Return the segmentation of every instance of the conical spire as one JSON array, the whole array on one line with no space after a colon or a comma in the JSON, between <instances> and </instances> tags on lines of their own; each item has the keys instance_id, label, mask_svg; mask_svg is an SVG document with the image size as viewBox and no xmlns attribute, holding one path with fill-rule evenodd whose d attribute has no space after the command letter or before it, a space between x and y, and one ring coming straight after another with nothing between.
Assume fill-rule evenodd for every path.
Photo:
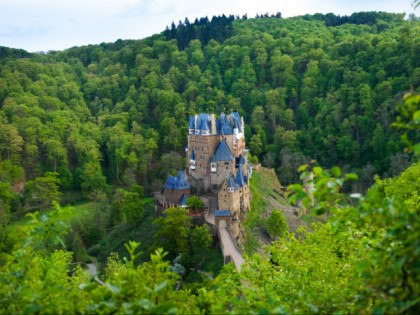
<instances>
[{"instance_id":1,"label":"conical spire","mask_svg":"<svg viewBox=\"0 0 420 315\"><path fill-rule=\"evenodd\" d=\"M221 161L234 161L235 159L231 153L231 152L228 145L227 144L225 139L222 139L217 148L216 149L216 150L210 161L212 162Z\"/></svg>"},{"instance_id":2,"label":"conical spire","mask_svg":"<svg viewBox=\"0 0 420 315\"><path fill-rule=\"evenodd\" d=\"M245 184L245 178L243 172L242 166L240 163L238 166L238 170L235 181L236 181L237 184L241 187L243 187Z\"/></svg>"}]
</instances>

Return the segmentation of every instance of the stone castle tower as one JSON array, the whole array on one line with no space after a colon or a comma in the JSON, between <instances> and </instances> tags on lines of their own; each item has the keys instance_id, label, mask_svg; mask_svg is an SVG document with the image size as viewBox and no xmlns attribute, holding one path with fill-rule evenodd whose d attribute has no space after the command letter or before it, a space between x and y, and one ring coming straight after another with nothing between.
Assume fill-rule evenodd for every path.
<instances>
[{"instance_id":1,"label":"stone castle tower","mask_svg":"<svg viewBox=\"0 0 420 315\"><path fill-rule=\"evenodd\" d=\"M187 160L186 175L192 192L199 195L208 194L217 195L217 209L230 212L230 226L235 238L239 232L238 221L241 211L248 211L250 207L249 196L249 179L252 173L252 169L248 162L247 155L248 151L245 147L244 123L238 112L233 112L228 115L222 113L218 119L212 114L204 113L189 117L189 126L188 143L186 149Z\"/></svg>"},{"instance_id":2,"label":"stone castle tower","mask_svg":"<svg viewBox=\"0 0 420 315\"><path fill-rule=\"evenodd\" d=\"M155 193L157 207L161 210L170 207L186 207L190 192L200 196L209 201L207 206L214 216L217 226L219 221L224 220L229 227L232 235L235 239L240 234L239 223L241 215L250 209L249 180L252 174L252 168L248 161L245 145L244 123L238 112L233 112L227 115L223 113L218 118L213 114L202 113L189 117L189 124L188 143L185 149L187 160L185 171L178 171L177 176L168 176L166 182L161 188L161 193Z\"/></svg>"}]
</instances>

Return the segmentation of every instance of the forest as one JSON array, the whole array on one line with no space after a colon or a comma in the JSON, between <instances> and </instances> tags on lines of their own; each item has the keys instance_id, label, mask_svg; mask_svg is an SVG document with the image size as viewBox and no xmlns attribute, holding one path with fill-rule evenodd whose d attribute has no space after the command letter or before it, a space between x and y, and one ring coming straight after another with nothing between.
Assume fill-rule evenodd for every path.
<instances>
[{"instance_id":1,"label":"forest","mask_svg":"<svg viewBox=\"0 0 420 315\"><path fill-rule=\"evenodd\" d=\"M419 269L420 153L419 112L420 54L420 23L416 17L380 12L360 12L347 17L318 14L283 19L280 13L255 18L223 16L173 23L159 34L140 40L123 40L42 53L33 53L0 46L0 313L205 313L403 313L414 313L419 307ZM265 255L249 255L240 274L227 264L215 277L204 277L185 285L173 262L179 254L188 252L190 261L203 261L205 247L211 246L207 231L191 228L181 213L174 213L170 220L151 220L151 197L168 175L183 167L188 115L204 112L221 112L236 110L244 117L246 140L252 162L274 169L292 202L309 203L300 183L312 170L315 185L313 214L328 214L328 222L315 224L309 232L302 228L295 234L285 233L265 249ZM74 263L88 256L101 256L106 265L99 279L92 277ZM112 242L107 236L114 231L124 231L126 245L114 250L102 250ZM185 243L170 242L171 226L179 226ZM80 204L89 204L89 221L84 221ZM151 237L152 241L133 237L139 229ZM66 216L75 216L78 208L80 212L76 221L62 222ZM147 227L157 225L155 242Z\"/></svg>"}]
</instances>

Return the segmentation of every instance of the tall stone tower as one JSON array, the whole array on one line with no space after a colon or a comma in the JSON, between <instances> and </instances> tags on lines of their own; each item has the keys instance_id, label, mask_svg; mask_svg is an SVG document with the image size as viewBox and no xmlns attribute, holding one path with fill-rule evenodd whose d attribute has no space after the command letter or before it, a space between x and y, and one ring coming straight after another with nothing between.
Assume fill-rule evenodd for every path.
<instances>
[{"instance_id":1,"label":"tall stone tower","mask_svg":"<svg viewBox=\"0 0 420 315\"><path fill-rule=\"evenodd\" d=\"M233 112L226 116L223 112L218 119L212 114L202 113L190 117L189 122L189 130L187 151L187 177L193 191L197 193L207 193L211 191L217 191L223 181L229 173L236 173L238 162L240 160L248 166L246 155L244 131L244 123L238 112ZM249 169L244 169L246 175Z\"/></svg>"},{"instance_id":2,"label":"tall stone tower","mask_svg":"<svg viewBox=\"0 0 420 315\"><path fill-rule=\"evenodd\" d=\"M238 221L241 211L248 211L250 207L249 196L249 180L252 170L248 162L245 146L244 123L238 112L233 112L227 115L222 113L218 119L212 114L204 113L189 117L189 125L188 144L186 148L187 159L186 174L192 192L198 194L213 194L217 196L217 208L221 210L228 210L232 217L230 221L231 232L235 238L239 232Z\"/></svg>"}]
</instances>

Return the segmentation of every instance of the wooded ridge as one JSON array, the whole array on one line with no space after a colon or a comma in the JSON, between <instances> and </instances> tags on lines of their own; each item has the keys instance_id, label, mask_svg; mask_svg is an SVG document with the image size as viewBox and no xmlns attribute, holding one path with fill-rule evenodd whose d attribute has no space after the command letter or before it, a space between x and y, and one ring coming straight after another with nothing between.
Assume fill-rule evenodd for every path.
<instances>
[{"instance_id":1,"label":"wooded ridge","mask_svg":"<svg viewBox=\"0 0 420 315\"><path fill-rule=\"evenodd\" d=\"M0 50L0 313L247 313L251 311L257 313L410 313L419 308L419 235L420 147L419 142L420 25L417 18L382 12L364 12L345 17L317 14L283 19L280 14L262 15L257 18L223 16L174 23L161 33L141 40L123 40L42 53L33 53L5 47ZM172 272L166 257L174 258L175 253L156 250L147 262L139 264L139 243L131 242L126 244L127 260L112 254L98 284L77 266L69 275L72 252L64 250L83 244L94 248L111 230L151 221L146 197L158 190L166 176L185 166L184 155L189 116L202 112L228 112L236 109L244 119L250 161L274 168L283 186L299 182L313 170L316 201L313 212L329 214L328 223L315 225L310 233L301 228L294 234L280 233L264 254L247 257L239 275L227 265L215 279L205 278L188 287L180 284L181 273ZM74 204L89 200L89 222L72 223L72 239L66 243L67 228L63 218L67 210L58 205ZM296 183L287 189L293 200L308 204L301 186ZM201 259L201 248L191 240L182 244ZM195 234L210 242L205 231L196 230ZM74 252L75 257L84 257L88 254ZM348 192L361 193L349 197Z\"/></svg>"}]
</instances>

